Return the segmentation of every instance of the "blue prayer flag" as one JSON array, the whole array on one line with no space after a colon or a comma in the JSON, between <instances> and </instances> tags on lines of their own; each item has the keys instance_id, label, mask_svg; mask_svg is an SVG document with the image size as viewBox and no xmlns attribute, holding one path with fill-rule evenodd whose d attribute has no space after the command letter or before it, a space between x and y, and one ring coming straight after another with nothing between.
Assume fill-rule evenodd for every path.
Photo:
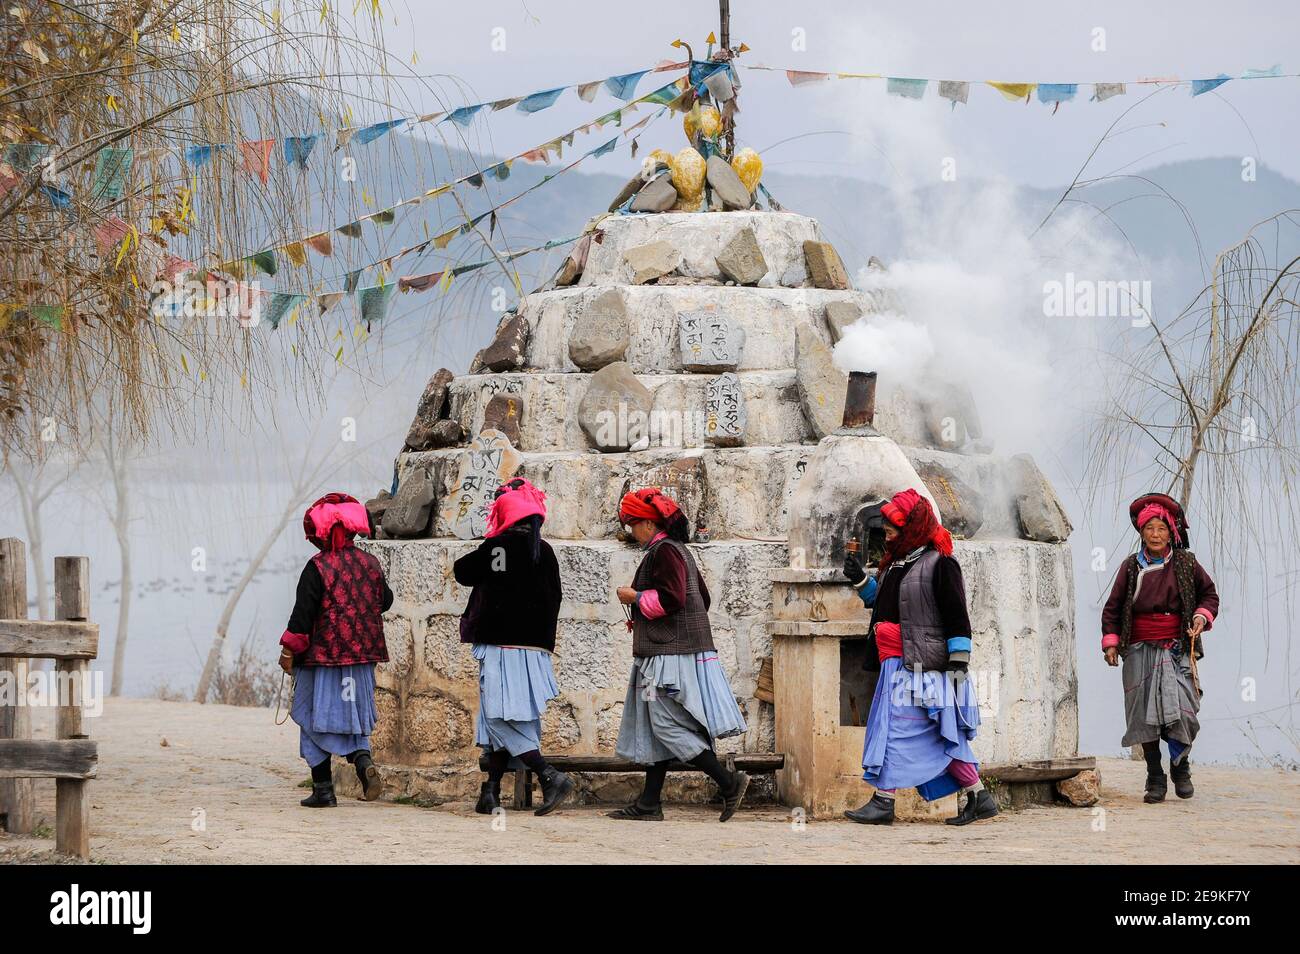
<instances>
[{"instance_id":1,"label":"blue prayer flag","mask_svg":"<svg viewBox=\"0 0 1300 954\"><path fill-rule=\"evenodd\" d=\"M286 137L283 142L283 151L285 163L295 165L300 169L306 169L308 158L319 138L319 134L300 137Z\"/></svg>"},{"instance_id":2,"label":"blue prayer flag","mask_svg":"<svg viewBox=\"0 0 1300 954\"><path fill-rule=\"evenodd\" d=\"M1068 101L1074 99L1078 89L1078 84L1048 84L1040 83L1037 87L1037 97L1040 102L1047 103Z\"/></svg>"},{"instance_id":3,"label":"blue prayer flag","mask_svg":"<svg viewBox=\"0 0 1300 954\"><path fill-rule=\"evenodd\" d=\"M626 101L632 98L639 80L649 71L644 70L638 72L609 77L603 82L607 89L616 97Z\"/></svg>"},{"instance_id":4,"label":"blue prayer flag","mask_svg":"<svg viewBox=\"0 0 1300 954\"><path fill-rule=\"evenodd\" d=\"M531 94L520 101L517 108L520 112L533 113L551 106L568 87L562 87Z\"/></svg>"},{"instance_id":5,"label":"blue prayer flag","mask_svg":"<svg viewBox=\"0 0 1300 954\"><path fill-rule=\"evenodd\" d=\"M469 126L477 112L482 109L484 104L477 104L475 105L461 107L453 111L446 116L444 120L449 120L464 128Z\"/></svg>"},{"instance_id":6,"label":"blue prayer flag","mask_svg":"<svg viewBox=\"0 0 1300 954\"><path fill-rule=\"evenodd\" d=\"M356 142L363 145L367 144L383 136L391 130L404 124L407 120L403 118L395 120L373 124L357 131L353 137Z\"/></svg>"},{"instance_id":7,"label":"blue prayer flag","mask_svg":"<svg viewBox=\"0 0 1300 954\"><path fill-rule=\"evenodd\" d=\"M1226 74L1221 74L1217 77L1210 79L1193 80L1191 95L1196 96L1213 90L1227 82L1231 77Z\"/></svg>"}]
</instances>

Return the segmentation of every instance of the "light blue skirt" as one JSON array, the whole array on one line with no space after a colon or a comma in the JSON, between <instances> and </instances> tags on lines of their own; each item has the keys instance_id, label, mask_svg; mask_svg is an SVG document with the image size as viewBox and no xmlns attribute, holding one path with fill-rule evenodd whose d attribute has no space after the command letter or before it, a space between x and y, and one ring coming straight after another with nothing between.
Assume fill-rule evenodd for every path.
<instances>
[{"instance_id":1,"label":"light blue skirt","mask_svg":"<svg viewBox=\"0 0 1300 954\"><path fill-rule=\"evenodd\" d=\"M479 689L480 706L476 725L475 744L488 750L505 749L513 756L540 749L541 718L548 702L559 694L550 653L542 649L509 648L485 644L473 644L472 651L480 666Z\"/></svg>"},{"instance_id":2,"label":"light blue skirt","mask_svg":"<svg viewBox=\"0 0 1300 954\"><path fill-rule=\"evenodd\" d=\"M618 756L643 765L675 758L686 762L712 747L713 740L745 733L746 724L715 650L694 653L650 656L634 659L625 700L616 750Z\"/></svg>"},{"instance_id":3,"label":"light blue skirt","mask_svg":"<svg viewBox=\"0 0 1300 954\"><path fill-rule=\"evenodd\" d=\"M864 779L875 787L888 790L914 787L925 800L936 800L961 788L947 770L951 760L977 763L969 741L975 737L980 718L972 680L955 681L942 672L918 672L903 668L901 658L893 657L883 661L866 729L863 757Z\"/></svg>"},{"instance_id":4,"label":"light blue skirt","mask_svg":"<svg viewBox=\"0 0 1300 954\"><path fill-rule=\"evenodd\" d=\"M378 720L375 698L374 662L335 667L299 667L295 669L295 687L290 716L300 727L300 755L313 767L333 755L345 756L357 751L370 749L369 736Z\"/></svg>"}]
</instances>

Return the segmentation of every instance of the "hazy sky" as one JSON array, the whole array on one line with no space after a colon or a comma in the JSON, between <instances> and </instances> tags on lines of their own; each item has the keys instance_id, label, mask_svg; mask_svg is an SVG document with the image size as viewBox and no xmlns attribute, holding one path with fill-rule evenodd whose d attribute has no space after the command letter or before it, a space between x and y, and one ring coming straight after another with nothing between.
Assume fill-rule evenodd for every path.
<instances>
[{"instance_id":1,"label":"hazy sky","mask_svg":"<svg viewBox=\"0 0 1300 954\"><path fill-rule=\"evenodd\" d=\"M1233 4L1202 2L1100 2L1052 5L1028 2L891 4L837 1L807 3L734 0L733 37L752 47L740 64L948 79L1086 83L1170 76L1188 80L1281 65L1283 72L1300 72L1292 44L1300 8L1282 0ZM1056 113L1040 103L1010 103L989 86L972 86L969 103L954 110L930 89L919 103L886 96L882 80L841 80L810 88L792 89L782 72L744 71L739 128L743 142L763 151L768 169L926 182L937 177L941 159L953 154L963 174L1007 178L1033 185L1068 183L1080 161L1115 118L1153 87L1129 87L1129 94L1103 103L1088 102L1090 87ZM422 108L510 96L643 68L678 54L668 44L680 36L702 54L704 37L716 26L717 8L710 0L660 0L652 4L502 0L473 3L385 3L385 37L395 59L433 78L400 86ZM1208 156L1248 156L1300 180L1300 128L1295 121L1300 79L1235 81L1193 100L1186 87L1163 92L1127 117L1115 160L1142 166ZM591 105L569 93L547 111L528 117L511 109L477 122L465 139L478 149L518 152L594 117L617 102L604 93ZM643 141L677 150L684 143L675 123ZM601 171L622 171L633 163L624 150L600 163ZM1092 50L1096 28L1105 30L1105 52ZM786 137L827 132L776 147ZM653 75L642 80L639 93L652 89Z\"/></svg>"}]
</instances>

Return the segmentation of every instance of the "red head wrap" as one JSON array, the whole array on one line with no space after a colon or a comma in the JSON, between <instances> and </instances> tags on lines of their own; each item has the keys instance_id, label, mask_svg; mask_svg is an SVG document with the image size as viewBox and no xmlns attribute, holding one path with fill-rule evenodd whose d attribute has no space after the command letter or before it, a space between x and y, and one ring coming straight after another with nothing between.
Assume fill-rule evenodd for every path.
<instances>
[{"instance_id":1,"label":"red head wrap","mask_svg":"<svg viewBox=\"0 0 1300 954\"><path fill-rule=\"evenodd\" d=\"M321 550L331 551L340 549L351 544L353 537L358 533L370 535L369 516L363 505L353 497L340 493L330 493L318 499L306 511L303 522L305 537Z\"/></svg>"},{"instance_id":2,"label":"red head wrap","mask_svg":"<svg viewBox=\"0 0 1300 954\"><path fill-rule=\"evenodd\" d=\"M892 561L902 558L919 547L929 544L944 556L950 556L954 550L950 533L941 526L929 501L913 489L907 489L897 494L881 507L881 514L899 529L899 535L891 542L886 542L884 553L880 562L878 578L882 578L885 570Z\"/></svg>"},{"instance_id":3,"label":"red head wrap","mask_svg":"<svg viewBox=\"0 0 1300 954\"><path fill-rule=\"evenodd\" d=\"M649 487L629 492L621 498L619 510L619 522L628 523L634 520L650 520L662 526L681 511L673 500L662 493L659 487Z\"/></svg>"},{"instance_id":4,"label":"red head wrap","mask_svg":"<svg viewBox=\"0 0 1300 954\"><path fill-rule=\"evenodd\" d=\"M1158 518L1165 523L1169 530L1171 537L1176 543L1181 544L1181 538L1177 524L1167 508L1160 504L1155 502L1146 504L1139 512L1136 521L1139 532L1151 519Z\"/></svg>"}]
</instances>

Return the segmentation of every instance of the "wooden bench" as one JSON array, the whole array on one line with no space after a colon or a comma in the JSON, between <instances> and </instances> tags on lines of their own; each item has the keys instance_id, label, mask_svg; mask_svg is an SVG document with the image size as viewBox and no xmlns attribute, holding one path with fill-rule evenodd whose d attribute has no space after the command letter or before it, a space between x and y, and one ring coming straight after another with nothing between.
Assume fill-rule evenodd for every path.
<instances>
[{"instance_id":1,"label":"wooden bench","mask_svg":"<svg viewBox=\"0 0 1300 954\"><path fill-rule=\"evenodd\" d=\"M89 796L86 782L97 774L97 744L84 734L81 704L90 661L97 656L99 632L97 624L86 621L89 611L89 559L84 557L55 557L55 621L27 620L26 549L21 539L0 539L0 667L8 671L17 693L26 693L27 658L56 659L56 688L76 689L78 695L58 700L55 740L32 740L30 710L26 705L0 706L0 811L8 832L30 834L36 826L32 778L56 779L56 849L62 852L89 859Z\"/></svg>"},{"instance_id":2,"label":"wooden bench","mask_svg":"<svg viewBox=\"0 0 1300 954\"><path fill-rule=\"evenodd\" d=\"M612 756L558 756L545 756L550 764L562 772L591 773L629 773L644 772L649 766ZM784 767L784 753L739 753L719 755L719 760L729 772L739 770L751 774L772 774ZM514 770L515 783L513 808L532 808L533 772L524 768ZM697 766L674 760L668 767L669 772L701 772ZM486 753L479 758L479 770L486 772L488 767Z\"/></svg>"}]
</instances>

